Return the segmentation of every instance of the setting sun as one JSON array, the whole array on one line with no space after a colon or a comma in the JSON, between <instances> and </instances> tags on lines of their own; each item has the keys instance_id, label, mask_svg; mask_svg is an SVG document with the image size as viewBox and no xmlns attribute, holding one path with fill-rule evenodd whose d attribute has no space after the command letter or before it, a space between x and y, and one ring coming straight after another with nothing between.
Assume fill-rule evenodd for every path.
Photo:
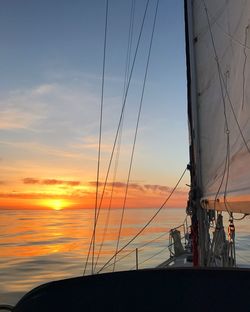
<instances>
[{"instance_id":1,"label":"setting sun","mask_svg":"<svg viewBox=\"0 0 250 312\"><path fill-rule=\"evenodd\" d=\"M55 210L61 210L63 208L63 204L61 200L53 200L51 204L52 208Z\"/></svg>"},{"instance_id":2,"label":"setting sun","mask_svg":"<svg viewBox=\"0 0 250 312\"><path fill-rule=\"evenodd\" d=\"M66 200L62 199L45 199L47 200L43 200L41 204L46 207L50 208L54 210L60 210L64 209L64 208L69 206L69 204Z\"/></svg>"}]
</instances>

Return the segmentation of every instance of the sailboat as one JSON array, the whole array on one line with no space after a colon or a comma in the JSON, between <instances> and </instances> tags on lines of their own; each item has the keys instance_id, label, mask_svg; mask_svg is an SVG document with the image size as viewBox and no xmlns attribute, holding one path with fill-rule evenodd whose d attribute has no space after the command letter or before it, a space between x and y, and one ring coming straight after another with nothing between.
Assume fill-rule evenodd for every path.
<instances>
[{"instance_id":1,"label":"sailboat","mask_svg":"<svg viewBox=\"0 0 250 312\"><path fill-rule=\"evenodd\" d=\"M38 287L25 295L15 307L5 306L5 308L16 312L37 311L100 311L161 311L165 310L180 311L220 311L231 310L250 311L249 297L250 293L250 270L237 267L235 252L235 213L239 214L242 219L250 213L250 94L248 86L250 75L247 56L250 45L249 30L250 0L184 0L186 45L188 100L188 116L190 140L190 162L186 168L190 171L191 183L186 213L191 217L191 247L183 253L174 253L171 258L157 268L152 269L92 275L51 282ZM228 230L225 234L224 222L228 219ZM188 256L193 267L186 266ZM178 243L178 236L173 236L174 243ZM177 261L181 258L182 262Z\"/></svg>"}]
</instances>

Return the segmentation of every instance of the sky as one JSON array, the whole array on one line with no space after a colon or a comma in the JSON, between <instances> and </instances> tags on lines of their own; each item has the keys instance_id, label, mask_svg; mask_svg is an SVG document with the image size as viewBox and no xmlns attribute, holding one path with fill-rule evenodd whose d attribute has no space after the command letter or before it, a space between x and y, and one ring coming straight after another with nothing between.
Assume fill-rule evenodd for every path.
<instances>
[{"instance_id":1,"label":"sky","mask_svg":"<svg viewBox=\"0 0 250 312\"><path fill-rule=\"evenodd\" d=\"M0 165L1 175L0 208L17 208L28 209L51 208L55 209L70 208L92 208L95 203L95 194L102 77L105 13L105 0L45 0L41 1L27 0L2 0L0 15L0 69L2 78L0 84ZM130 207L158 207L165 199L179 178L188 162L188 142L186 98L186 74L183 5L183 0L160 0L137 139L126 205ZM103 119L100 171L100 193L103 186L121 110L122 104L132 0L109 0L106 59L104 86ZM113 162L103 202L103 207L108 207L113 181L115 186L113 196L112 208L121 207L124 196L133 141L145 70L156 1L150 1L128 94L123 122L120 151L115 180L114 175L115 162ZM136 0L131 48L130 69L146 4L146 0ZM190 182L187 174L169 205L173 207L185 207L187 188L185 184Z\"/></svg>"}]
</instances>

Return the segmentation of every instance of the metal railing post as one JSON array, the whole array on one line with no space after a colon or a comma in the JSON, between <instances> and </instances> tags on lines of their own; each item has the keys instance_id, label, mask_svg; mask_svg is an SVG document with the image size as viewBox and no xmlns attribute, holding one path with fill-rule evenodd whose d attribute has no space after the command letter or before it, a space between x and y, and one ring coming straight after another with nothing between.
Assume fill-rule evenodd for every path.
<instances>
[{"instance_id":1,"label":"metal railing post","mask_svg":"<svg viewBox=\"0 0 250 312\"><path fill-rule=\"evenodd\" d=\"M138 260L138 248L136 248L136 269L137 271L139 267Z\"/></svg>"}]
</instances>

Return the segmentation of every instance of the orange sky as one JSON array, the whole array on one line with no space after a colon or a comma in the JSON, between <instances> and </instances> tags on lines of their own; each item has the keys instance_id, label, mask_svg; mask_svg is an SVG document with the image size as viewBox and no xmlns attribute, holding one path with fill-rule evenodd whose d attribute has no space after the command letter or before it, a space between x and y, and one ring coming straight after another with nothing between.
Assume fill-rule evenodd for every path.
<instances>
[{"instance_id":1,"label":"orange sky","mask_svg":"<svg viewBox=\"0 0 250 312\"><path fill-rule=\"evenodd\" d=\"M68 208L93 208L95 204L95 182L89 182L83 183L77 180L47 179L38 179L30 178L24 178L15 185L15 190L9 193L9 185L2 184L2 191L0 194L0 208L27 209L42 209L51 208L57 210ZM130 183L126 204L127 208L156 208L162 204L170 192L171 187L154 184ZM122 207L124 198L126 184L122 182L116 182L113 191L113 198L111 207L114 208ZM168 207L185 207L187 196L187 187L178 188L174 196L168 203ZM103 196L102 207L105 208L109 207L112 187L112 183L108 183L105 190L105 195ZM103 190L103 183L100 183L99 192L99 201Z\"/></svg>"},{"instance_id":2,"label":"orange sky","mask_svg":"<svg viewBox=\"0 0 250 312\"><path fill-rule=\"evenodd\" d=\"M83 182L76 180L50 179L42 179L27 177L16 182L13 186L13 191L9 191L11 185L2 184L2 190L0 194L0 208L19 208L23 209L44 208L60 209L69 208L92 208L95 204L95 182ZM161 205L170 192L171 187L154 184L130 183L126 204L127 208L155 208ZM122 182L115 182L111 207L114 208L122 207L124 199L126 184ZM185 207L187 195L187 188L183 187L178 189L172 199L168 202L168 206L175 207ZM106 186L102 204L103 209L109 207L112 187L112 183L108 182ZM100 183L99 190L99 201L103 191L103 183Z\"/></svg>"}]
</instances>

